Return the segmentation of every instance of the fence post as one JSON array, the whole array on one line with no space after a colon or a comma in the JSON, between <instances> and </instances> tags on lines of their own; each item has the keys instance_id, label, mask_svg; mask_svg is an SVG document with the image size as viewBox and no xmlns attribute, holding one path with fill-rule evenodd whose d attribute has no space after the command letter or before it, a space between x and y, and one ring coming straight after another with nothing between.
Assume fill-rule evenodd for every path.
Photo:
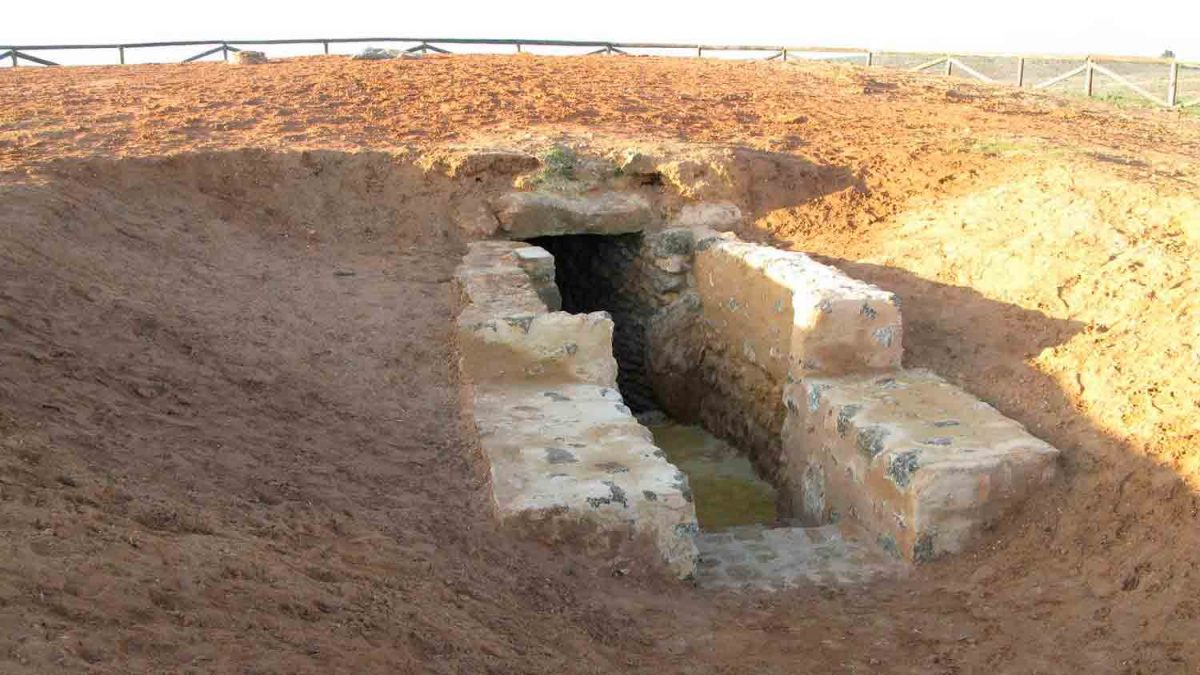
<instances>
[{"instance_id":1,"label":"fence post","mask_svg":"<svg viewBox=\"0 0 1200 675\"><path fill-rule=\"evenodd\" d=\"M330 47L328 41L323 41L323 47L324 55L329 55L330 51L329 52Z\"/></svg>"},{"instance_id":2,"label":"fence post","mask_svg":"<svg viewBox=\"0 0 1200 675\"><path fill-rule=\"evenodd\" d=\"M519 54L523 53L522 52L522 47L521 43L517 43L516 46L516 52Z\"/></svg>"},{"instance_id":3,"label":"fence post","mask_svg":"<svg viewBox=\"0 0 1200 675\"><path fill-rule=\"evenodd\" d=\"M1018 57L1017 68L1017 76L1016 85L1019 89L1023 87L1024 75L1024 71L1025 61L1024 57Z\"/></svg>"},{"instance_id":4,"label":"fence post","mask_svg":"<svg viewBox=\"0 0 1200 675\"><path fill-rule=\"evenodd\" d=\"M698 46L697 49L697 57L700 58L702 57L702 47Z\"/></svg>"},{"instance_id":5,"label":"fence post","mask_svg":"<svg viewBox=\"0 0 1200 675\"><path fill-rule=\"evenodd\" d=\"M122 65L126 65L125 50L124 46L118 47L119 53L119 63Z\"/></svg>"},{"instance_id":6,"label":"fence post","mask_svg":"<svg viewBox=\"0 0 1200 675\"><path fill-rule=\"evenodd\" d=\"M1169 66L1168 91L1166 101L1168 107L1175 107L1178 96L1178 82L1179 64L1173 61Z\"/></svg>"},{"instance_id":7,"label":"fence post","mask_svg":"<svg viewBox=\"0 0 1200 675\"><path fill-rule=\"evenodd\" d=\"M873 64L873 52L868 51L866 55L866 66L870 68Z\"/></svg>"},{"instance_id":8,"label":"fence post","mask_svg":"<svg viewBox=\"0 0 1200 675\"><path fill-rule=\"evenodd\" d=\"M1091 97L1093 96L1093 89L1094 73L1091 58L1089 57L1086 64L1084 83L1085 91L1086 96Z\"/></svg>"},{"instance_id":9,"label":"fence post","mask_svg":"<svg viewBox=\"0 0 1200 675\"><path fill-rule=\"evenodd\" d=\"M229 58L229 50L228 45L223 43L222 46L222 54L224 61L228 62Z\"/></svg>"},{"instance_id":10,"label":"fence post","mask_svg":"<svg viewBox=\"0 0 1200 675\"><path fill-rule=\"evenodd\" d=\"M782 62L786 62L788 58L788 51L785 47L782 51Z\"/></svg>"},{"instance_id":11,"label":"fence post","mask_svg":"<svg viewBox=\"0 0 1200 675\"><path fill-rule=\"evenodd\" d=\"M953 73L953 63L950 55L947 55L945 65L945 75L950 77Z\"/></svg>"}]
</instances>

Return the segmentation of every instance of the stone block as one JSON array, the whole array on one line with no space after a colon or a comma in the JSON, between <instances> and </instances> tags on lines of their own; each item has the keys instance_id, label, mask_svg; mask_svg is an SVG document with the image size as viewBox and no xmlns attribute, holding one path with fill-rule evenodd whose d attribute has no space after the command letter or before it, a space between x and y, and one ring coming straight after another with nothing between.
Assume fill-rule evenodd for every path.
<instances>
[{"instance_id":1,"label":"stone block","mask_svg":"<svg viewBox=\"0 0 1200 675\"><path fill-rule=\"evenodd\" d=\"M898 299L893 294L850 277L799 252L789 252L739 241L717 240L696 255L696 275L702 294L706 294L706 310L738 342L743 342L749 359L751 354L774 370L784 358L791 378L799 379L812 372L827 375L885 371L900 368L902 349L902 330ZM781 321L786 321L786 334L780 330Z\"/></svg>"},{"instance_id":2,"label":"stone block","mask_svg":"<svg viewBox=\"0 0 1200 675\"><path fill-rule=\"evenodd\" d=\"M561 301L554 280L553 258L543 249L519 242L501 241L477 241L468 245L467 251L455 274L455 284L458 291L459 322L469 324L500 316L533 315L561 309Z\"/></svg>"},{"instance_id":3,"label":"stone block","mask_svg":"<svg viewBox=\"0 0 1200 675\"><path fill-rule=\"evenodd\" d=\"M499 228L499 223L488 202L485 198L472 194L455 201L452 206L451 211L452 221L459 235L467 241L483 239L494 236Z\"/></svg>"},{"instance_id":4,"label":"stone block","mask_svg":"<svg viewBox=\"0 0 1200 675\"><path fill-rule=\"evenodd\" d=\"M514 239L526 239L539 236L570 234L617 234L639 232L658 224L658 216L646 198L639 194L610 192L593 195L573 195L545 192L516 192L502 196L495 201L494 206L501 228L506 235Z\"/></svg>"},{"instance_id":5,"label":"stone block","mask_svg":"<svg viewBox=\"0 0 1200 675\"><path fill-rule=\"evenodd\" d=\"M241 50L234 53L232 63L238 65L258 65L267 63L268 59L263 51Z\"/></svg>"},{"instance_id":6,"label":"stone block","mask_svg":"<svg viewBox=\"0 0 1200 675\"><path fill-rule=\"evenodd\" d=\"M494 502L500 519L533 527L553 539L559 532L570 532L572 522L591 524L607 531L628 530L632 535L649 537L661 553L669 569L682 578L692 575L697 555L694 540L698 527L686 476L666 460L647 429L632 416L614 387L572 382L549 387L540 383L520 386L482 386L475 389L474 410L482 450L490 461ZM600 547L606 546L607 537L599 537L594 543Z\"/></svg>"},{"instance_id":7,"label":"stone block","mask_svg":"<svg viewBox=\"0 0 1200 675\"><path fill-rule=\"evenodd\" d=\"M554 312L539 314L519 314L475 320L471 318L457 322L458 342L463 373L475 382L505 382L516 383L534 379L549 382L576 381L616 387L617 364L612 354L613 322L607 313L573 314Z\"/></svg>"},{"instance_id":8,"label":"stone block","mask_svg":"<svg viewBox=\"0 0 1200 675\"><path fill-rule=\"evenodd\" d=\"M1058 451L985 403L925 370L918 369L879 375L859 375L833 378L809 377L786 388L785 399L789 414L783 430L786 488L806 515L821 523L845 517L856 519L880 538L880 542L908 560L924 562L944 554L958 552L975 540L987 527L1055 478Z\"/></svg>"},{"instance_id":9,"label":"stone block","mask_svg":"<svg viewBox=\"0 0 1200 675\"><path fill-rule=\"evenodd\" d=\"M677 214L671 219L670 227L687 228L701 227L719 231L735 230L742 225L743 221L742 213L736 205L726 202L700 202L685 204Z\"/></svg>"}]
</instances>

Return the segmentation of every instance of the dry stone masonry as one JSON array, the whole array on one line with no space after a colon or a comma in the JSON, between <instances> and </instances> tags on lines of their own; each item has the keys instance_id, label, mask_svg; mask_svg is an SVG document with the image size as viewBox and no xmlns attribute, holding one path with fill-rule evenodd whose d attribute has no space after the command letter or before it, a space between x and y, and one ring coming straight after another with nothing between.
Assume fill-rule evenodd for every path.
<instances>
[{"instance_id":1,"label":"dry stone masonry","mask_svg":"<svg viewBox=\"0 0 1200 675\"><path fill-rule=\"evenodd\" d=\"M856 581L896 572L887 560L922 562L967 548L987 527L1055 477L1057 451L997 411L926 371L901 369L903 331L899 302L893 294L852 278L804 254L748 243L706 225L730 226L742 217L731 204L694 204L663 220L640 195L616 193L576 196L535 192L510 194L492 204L506 236L533 241L473 243L457 275L464 299L457 329L480 442L491 464L495 499L500 518L542 523L551 531L577 519L648 536L680 576L692 574L700 545L699 582L714 585L786 586L801 580ZM784 514L809 527L698 534L686 478L667 461L632 413L661 410L682 423L700 424L748 453L761 474L779 488Z\"/></svg>"},{"instance_id":2,"label":"dry stone masonry","mask_svg":"<svg viewBox=\"0 0 1200 675\"><path fill-rule=\"evenodd\" d=\"M806 378L787 389L788 420L784 445L792 451L787 483L797 486L805 514L818 522L834 522L842 515L864 524L888 548L918 563L962 550L981 530L1053 477L1057 451L987 405L926 370L909 370L883 374Z\"/></svg>"}]
</instances>

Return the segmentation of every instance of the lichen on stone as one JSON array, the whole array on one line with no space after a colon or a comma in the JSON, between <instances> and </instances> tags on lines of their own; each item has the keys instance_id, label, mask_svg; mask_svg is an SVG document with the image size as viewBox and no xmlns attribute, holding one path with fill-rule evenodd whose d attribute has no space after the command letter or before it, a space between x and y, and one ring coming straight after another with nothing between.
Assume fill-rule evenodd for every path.
<instances>
[{"instance_id":1,"label":"lichen on stone","mask_svg":"<svg viewBox=\"0 0 1200 675\"><path fill-rule=\"evenodd\" d=\"M877 426L871 426L859 430L857 437L857 446L860 451L872 459L883 451L883 444L888 434L887 430Z\"/></svg>"},{"instance_id":2,"label":"lichen on stone","mask_svg":"<svg viewBox=\"0 0 1200 675\"><path fill-rule=\"evenodd\" d=\"M908 486L912 476L919 467L919 461L920 451L915 449L900 453L892 457L888 466L888 475L896 485L903 488Z\"/></svg>"}]
</instances>

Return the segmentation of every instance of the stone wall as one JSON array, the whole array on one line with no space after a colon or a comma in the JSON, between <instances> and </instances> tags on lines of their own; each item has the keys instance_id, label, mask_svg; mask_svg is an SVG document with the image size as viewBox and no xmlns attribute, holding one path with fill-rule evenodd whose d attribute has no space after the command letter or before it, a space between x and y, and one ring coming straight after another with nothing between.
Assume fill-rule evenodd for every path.
<instances>
[{"instance_id":1,"label":"stone wall","mask_svg":"<svg viewBox=\"0 0 1200 675\"><path fill-rule=\"evenodd\" d=\"M885 374L808 377L786 389L789 412L784 431L785 446L790 454L787 483L796 491L802 511L817 522L830 523L845 517L864 525L887 550L917 563L962 550L1002 516L1055 477L1058 451L984 403L925 370L904 370Z\"/></svg>"},{"instance_id":2,"label":"stone wall","mask_svg":"<svg viewBox=\"0 0 1200 675\"><path fill-rule=\"evenodd\" d=\"M679 421L700 424L748 453L763 476L778 484L783 483L781 433L786 412L783 395L785 383L810 371L860 367L884 369L899 366L900 326L894 296L844 276L802 254L747 243L702 227L679 227L643 234L545 236L529 240L554 255L557 284L565 311L577 313L608 311L614 320L614 351L619 367L618 383L625 401L635 413L661 409Z\"/></svg>"},{"instance_id":3,"label":"stone wall","mask_svg":"<svg viewBox=\"0 0 1200 675\"><path fill-rule=\"evenodd\" d=\"M557 285L562 297L564 311L575 313L607 311L614 321L613 351L619 365L618 386L626 403L636 414L661 408L654 384L648 377L647 366L653 350L646 340L646 329L659 312L676 302L689 283L691 231L681 230L650 234L545 236L529 240L551 253L555 260Z\"/></svg>"},{"instance_id":4,"label":"stone wall","mask_svg":"<svg viewBox=\"0 0 1200 675\"><path fill-rule=\"evenodd\" d=\"M616 389L617 366L612 353L613 322L606 312L573 314L556 310L560 298L554 284L554 260L544 249L517 242L484 241L471 244L455 276L460 295L456 334L466 401L483 454L490 466L492 497L500 521L555 542L582 530L599 530L586 540L599 554L630 540L645 540L657 550L669 569L685 578L695 569L697 523L686 476L666 460L647 429L636 420Z\"/></svg>"}]
</instances>

